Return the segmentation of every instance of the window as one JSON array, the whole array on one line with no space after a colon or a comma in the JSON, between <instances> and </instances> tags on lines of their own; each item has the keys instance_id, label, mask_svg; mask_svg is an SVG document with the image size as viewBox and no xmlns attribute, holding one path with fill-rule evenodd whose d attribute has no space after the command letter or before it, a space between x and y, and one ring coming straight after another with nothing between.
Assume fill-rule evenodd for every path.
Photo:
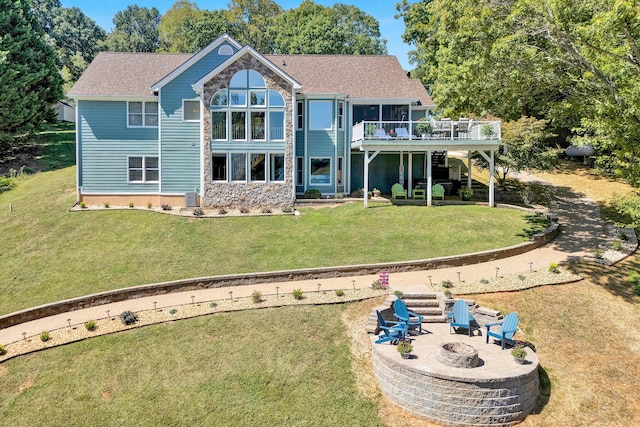
<instances>
[{"instance_id":1,"label":"window","mask_svg":"<svg viewBox=\"0 0 640 427\"><path fill-rule=\"evenodd\" d=\"M218 50L218 54L222 56L229 56L233 55L234 52L232 47L228 45L222 45Z\"/></svg>"},{"instance_id":2,"label":"window","mask_svg":"<svg viewBox=\"0 0 640 427\"><path fill-rule=\"evenodd\" d=\"M250 154L251 166L251 181L266 181L266 156L263 152L259 154Z\"/></svg>"},{"instance_id":3,"label":"window","mask_svg":"<svg viewBox=\"0 0 640 427\"><path fill-rule=\"evenodd\" d=\"M270 181L284 181L285 162L284 158L284 154L270 154Z\"/></svg>"},{"instance_id":4,"label":"window","mask_svg":"<svg viewBox=\"0 0 640 427\"><path fill-rule=\"evenodd\" d=\"M338 103L338 126L339 130L343 130L344 128L344 102L340 101Z\"/></svg>"},{"instance_id":5,"label":"window","mask_svg":"<svg viewBox=\"0 0 640 427\"><path fill-rule=\"evenodd\" d=\"M265 140L265 112L263 111L258 112L252 111L251 114L251 140Z\"/></svg>"},{"instance_id":6,"label":"window","mask_svg":"<svg viewBox=\"0 0 640 427\"><path fill-rule=\"evenodd\" d=\"M310 177L309 184L318 184L331 185L331 158L310 158Z\"/></svg>"},{"instance_id":7,"label":"window","mask_svg":"<svg viewBox=\"0 0 640 427\"><path fill-rule=\"evenodd\" d=\"M188 122L194 122L200 120L200 102L197 100L183 100L183 121Z\"/></svg>"},{"instance_id":8,"label":"window","mask_svg":"<svg viewBox=\"0 0 640 427\"><path fill-rule=\"evenodd\" d=\"M297 120L296 121L296 129L303 129L303 102L297 102L296 113Z\"/></svg>"},{"instance_id":9,"label":"window","mask_svg":"<svg viewBox=\"0 0 640 427\"><path fill-rule=\"evenodd\" d=\"M262 90L254 90L250 91L250 99L251 105L252 107L259 106L265 107L266 105L266 91Z\"/></svg>"},{"instance_id":10,"label":"window","mask_svg":"<svg viewBox=\"0 0 640 427\"><path fill-rule=\"evenodd\" d=\"M221 107L223 106L227 106L228 102L227 91L226 89L223 89L216 92L212 98L211 102L211 106Z\"/></svg>"},{"instance_id":11,"label":"window","mask_svg":"<svg viewBox=\"0 0 640 427\"><path fill-rule=\"evenodd\" d=\"M247 105L246 92L246 91L242 90L231 90L230 92L231 106L237 106L241 107Z\"/></svg>"},{"instance_id":12,"label":"window","mask_svg":"<svg viewBox=\"0 0 640 427\"><path fill-rule=\"evenodd\" d=\"M232 132L231 136L233 140L246 140L246 112L242 111L231 111L231 120Z\"/></svg>"},{"instance_id":13,"label":"window","mask_svg":"<svg viewBox=\"0 0 640 427\"><path fill-rule=\"evenodd\" d=\"M128 182L157 182L159 179L158 157L152 156L132 156L128 158Z\"/></svg>"},{"instance_id":14,"label":"window","mask_svg":"<svg viewBox=\"0 0 640 427\"><path fill-rule=\"evenodd\" d=\"M338 157L337 169L336 174L337 181L337 185L343 185L343 164L344 158L342 157Z\"/></svg>"},{"instance_id":15,"label":"window","mask_svg":"<svg viewBox=\"0 0 640 427\"><path fill-rule=\"evenodd\" d=\"M227 111L212 111L212 139L217 140L227 140Z\"/></svg>"},{"instance_id":16,"label":"window","mask_svg":"<svg viewBox=\"0 0 640 427\"><path fill-rule=\"evenodd\" d=\"M332 103L329 101L309 101L309 130L328 130L332 129Z\"/></svg>"},{"instance_id":17,"label":"window","mask_svg":"<svg viewBox=\"0 0 640 427\"><path fill-rule=\"evenodd\" d=\"M303 178L304 174L303 173L303 167L304 163L303 161L303 157L297 157L296 160L296 184L300 186L304 185Z\"/></svg>"},{"instance_id":18,"label":"window","mask_svg":"<svg viewBox=\"0 0 640 427\"><path fill-rule=\"evenodd\" d=\"M284 111L270 111L269 116L269 138L273 140L284 140Z\"/></svg>"},{"instance_id":19,"label":"window","mask_svg":"<svg viewBox=\"0 0 640 427\"><path fill-rule=\"evenodd\" d=\"M272 89L270 90L269 91L269 105L272 107L284 107L285 105L284 99L280 94L278 91Z\"/></svg>"},{"instance_id":20,"label":"window","mask_svg":"<svg viewBox=\"0 0 640 427\"><path fill-rule=\"evenodd\" d=\"M221 154L213 153L212 156L212 181L227 181L227 154Z\"/></svg>"},{"instance_id":21,"label":"window","mask_svg":"<svg viewBox=\"0 0 640 427\"><path fill-rule=\"evenodd\" d=\"M231 156L231 181L246 181L246 154L242 153L232 153Z\"/></svg>"},{"instance_id":22,"label":"window","mask_svg":"<svg viewBox=\"0 0 640 427\"><path fill-rule=\"evenodd\" d=\"M158 102L127 102L128 127L158 127Z\"/></svg>"}]
</instances>

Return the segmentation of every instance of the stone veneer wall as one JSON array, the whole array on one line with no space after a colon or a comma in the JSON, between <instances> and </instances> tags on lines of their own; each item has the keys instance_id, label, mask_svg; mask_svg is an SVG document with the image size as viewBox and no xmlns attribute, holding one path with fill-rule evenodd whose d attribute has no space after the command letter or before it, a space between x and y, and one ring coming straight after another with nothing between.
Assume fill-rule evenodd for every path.
<instances>
[{"instance_id":1,"label":"stone veneer wall","mask_svg":"<svg viewBox=\"0 0 640 427\"><path fill-rule=\"evenodd\" d=\"M203 107L206 112L203 125L204 186L201 207L253 208L260 207L272 207L281 208L293 206L295 199L293 180L294 157L293 152L292 89L291 85L264 65L260 60L247 53L204 85L204 103ZM213 96L220 89L228 88L232 77L239 71L246 69L255 70L262 75L265 81L267 89L272 89L278 91L285 101L284 123L285 139L285 178L283 182L248 182L244 183L216 182L211 181L211 124L210 103ZM238 144L247 144L242 141Z\"/></svg>"},{"instance_id":2,"label":"stone veneer wall","mask_svg":"<svg viewBox=\"0 0 640 427\"><path fill-rule=\"evenodd\" d=\"M376 351L375 345L372 356L374 371L383 392L391 401L414 413L447 426L510 426L523 420L534 409L539 393L539 379L537 369L533 369L528 373L517 377L478 379L450 378L446 376L413 369L402 363L388 358Z\"/></svg>"}]
</instances>

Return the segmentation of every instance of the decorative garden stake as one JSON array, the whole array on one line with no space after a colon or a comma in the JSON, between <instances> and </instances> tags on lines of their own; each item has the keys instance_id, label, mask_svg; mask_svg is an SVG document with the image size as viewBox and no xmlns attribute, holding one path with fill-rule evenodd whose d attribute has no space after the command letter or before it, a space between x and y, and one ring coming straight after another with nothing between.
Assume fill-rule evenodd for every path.
<instances>
[{"instance_id":1,"label":"decorative garden stake","mask_svg":"<svg viewBox=\"0 0 640 427\"><path fill-rule=\"evenodd\" d=\"M532 274L532 268L533 262L529 262L530 271Z\"/></svg>"},{"instance_id":2,"label":"decorative garden stake","mask_svg":"<svg viewBox=\"0 0 640 427\"><path fill-rule=\"evenodd\" d=\"M22 332L23 340L27 340L26 339L27 332Z\"/></svg>"},{"instance_id":3,"label":"decorative garden stake","mask_svg":"<svg viewBox=\"0 0 640 427\"><path fill-rule=\"evenodd\" d=\"M68 318L67 320L69 328L71 328L71 318Z\"/></svg>"},{"instance_id":4,"label":"decorative garden stake","mask_svg":"<svg viewBox=\"0 0 640 427\"><path fill-rule=\"evenodd\" d=\"M351 280L354 292L356 291L355 284L355 280Z\"/></svg>"},{"instance_id":5,"label":"decorative garden stake","mask_svg":"<svg viewBox=\"0 0 640 427\"><path fill-rule=\"evenodd\" d=\"M460 284L461 282L461 273L459 272L457 272L458 280Z\"/></svg>"},{"instance_id":6,"label":"decorative garden stake","mask_svg":"<svg viewBox=\"0 0 640 427\"><path fill-rule=\"evenodd\" d=\"M157 303L155 300L153 303L154 307L154 311L157 311Z\"/></svg>"},{"instance_id":7,"label":"decorative garden stake","mask_svg":"<svg viewBox=\"0 0 640 427\"><path fill-rule=\"evenodd\" d=\"M498 277L498 273L500 268L499 267L495 267L496 273L495 277L497 278Z\"/></svg>"},{"instance_id":8,"label":"decorative garden stake","mask_svg":"<svg viewBox=\"0 0 640 427\"><path fill-rule=\"evenodd\" d=\"M191 304L193 305L194 304L195 296L191 296L191 302L192 300Z\"/></svg>"},{"instance_id":9,"label":"decorative garden stake","mask_svg":"<svg viewBox=\"0 0 640 427\"><path fill-rule=\"evenodd\" d=\"M233 297L232 296L233 292L231 291L229 291L230 299L233 303Z\"/></svg>"},{"instance_id":10,"label":"decorative garden stake","mask_svg":"<svg viewBox=\"0 0 640 427\"><path fill-rule=\"evenodd\" d=\"M430 285L432 286L432 277L430 274L428 277Z\"/></svg>"},{"instance_id":11,"label":"decorative garden stake","mask_svg":"<svg viewBox=\"0 0 640 427\"><path fill-rule=\"evenodd\" d=\"M317 284L318 292L319 294L320 292L321 284L319 283Z\"/></svg>"},{"instance_id":12,"label":"decorative garden stake","mask_svg":"<svg viewBox=\"0 0 640 427\"><path fill-rule=\"evenodd\" d=\"M276 294L278 298L279 295L279 286L276 286L275 288L276 290Z\"/></svg>"},{"instance_id":13,"label":"decorative garden stake","mask_svg":"<svg viewBox=\"0 0 640 427\"><path fill-rule=\"evenodd\" d=\"M110 310L106 310L107 318L110 318Z\"/></svg>"}]
</instances>

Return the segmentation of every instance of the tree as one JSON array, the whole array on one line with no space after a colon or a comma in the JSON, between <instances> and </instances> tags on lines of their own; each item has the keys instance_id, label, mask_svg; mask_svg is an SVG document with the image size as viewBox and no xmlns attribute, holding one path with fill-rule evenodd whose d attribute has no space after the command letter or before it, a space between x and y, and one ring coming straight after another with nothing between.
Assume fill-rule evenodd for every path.
<instances>
[{"instance_id":1,"label":"tree","mask_svg":"<svg viewBox=\"0 0 640 427\"><path fill-rule=\"evenodd\" d=\"M269 30L273 25L275 18L281 14L283 10L274 0L231 0L228 9L226 16L228 21L234 25L239 31L238 41L244 44L251 46L258 51L265 54L273 52L273 40Z\"/></svg>"},{"instance_id":2,"label":"tree","mask_svg":"<svg viewBox=\"0 0 640 427\"><path fill-rule=\"evenodd\" d=\"M150 10L146 7L140 7L136 5L130 5L123 11L117 12L113 20L115 26L113 31L107 35L107 46L110 51L131 52L153 52L157 51L160 45L158 26L161 18L158 9L153 6Z\"/></svg>"},{"instance_id":3,"label":"tree","mask_svg":"<svg viewBox=\"0 0 640 427\"><path fill-rule=\"evenodd\" d=\"M199 9L196 3L188 0L178 0L172 6L162 17L158 26L161 50L176 53L192 52L190 46L191 40L187 39L183 27L188 20L191 26L202 17L204 12Z\"/></svg>"},{"instance_id":4,"label":"tree","mask_svg":"<svg viewBox=\"0 0 640 427\"><path fill-rule=\"evenodd\" d=\"M527 169L550 170L557 164L559 150L550 146L548 142L553 135L547 129L548 120L540 120L530 117L522 117L515 121L503 122L501 128L504 150L495 152L494 157L495 165L494 176L499 187L504 188L509 177L516 177L518 173ZM489 165L485 158L478 154L473 157L475 164L484 169L488 169Z\"/></svg>"},{"instance_id":5,"label":"tree","mask_svg":"<svg viewBox=\"0 0 640 427\"><path fill-rule=\"evenodd\" d=\"M243 33L244 23L229 21L227 12L215 10L213 11L203 11L199 16L189 16L183 21L182 25L176 33L177 39L181 40L183 44L183 52L195 52L200 50L207 46L221 34L226 33L240 41Z\"/></svg>"},{"instance_id":6,"label":"tree","mask_svg":"<svg viewBox=\"0 0 640 427\"><path fill-rule=\"evenodd\" d=\"M386 41L380 38L379 23L371 16L354 6L341 4L335 4L332 8L316 4L311 0L304 0L298 8L288 10L274 19L274 24L269 31L274 41L274 50L278 54L386 54Z\"/></svg>"},{"instance_id":7,"label":"tree","mask_svg":"<svg viewBox=\"0 0 640 427\"><path fill-rule=\"evenodd\" d=\"M62 97L62 80L55 64L55 54L50 46L44 41L44 31L38 19L30 10L30 1L0 0L0 35L0 108L0 148L4 153L8 147L23 143L24 139L40 129L46 121L55 121L55 116L51 106Z\"/></svg>"}]
</instances>

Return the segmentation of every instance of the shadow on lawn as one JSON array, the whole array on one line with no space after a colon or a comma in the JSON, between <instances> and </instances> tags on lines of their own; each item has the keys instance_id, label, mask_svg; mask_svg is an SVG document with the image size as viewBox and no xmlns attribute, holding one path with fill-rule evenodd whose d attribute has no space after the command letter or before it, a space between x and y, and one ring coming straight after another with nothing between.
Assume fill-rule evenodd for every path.
<instances>
[{"instance_id":1,"label":"shadow on lawn","mask_svg":"<svg viewBox=\"0 0 640 427\"><path fill-rule=\"evenodd\" d=\"M587 262L583 262L570 264L570 268L573 273L585 277L589 277L592 283L602 287L613 295L621 297L628 303L637 304L640 300L634 289L634 284L629 275L634 272L640 272L640 261L635 254L614 266L607 266L595 263Z\"/></svg>"}]
</instances>

